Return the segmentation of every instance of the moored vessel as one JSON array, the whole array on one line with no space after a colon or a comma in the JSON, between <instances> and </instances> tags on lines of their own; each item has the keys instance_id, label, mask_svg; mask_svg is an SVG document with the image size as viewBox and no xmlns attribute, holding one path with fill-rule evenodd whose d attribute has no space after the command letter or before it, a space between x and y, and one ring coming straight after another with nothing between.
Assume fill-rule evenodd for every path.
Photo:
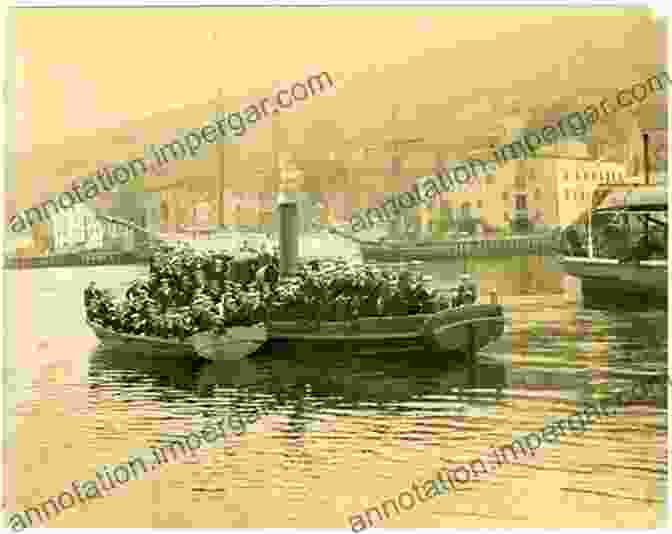
<instances>
[{"instance_id":1,"label":"moored vessel","mask_svg":"<svg viewBox=\"0 0 672 534\"><path fill-rule=\"evenodd\" d=\"M610 185L598 188L594 193L592 208L583 219L563 231L563 254L561 264L567 273L581 280L581 291L584 298L604 300L618 303L619 299L633 296L646 305L662 304L666 305L668 289L667 243L668 221L667 211L668 203L665 189L661 187L631 184L627 185Z\"/></svg>"}]
</instances>

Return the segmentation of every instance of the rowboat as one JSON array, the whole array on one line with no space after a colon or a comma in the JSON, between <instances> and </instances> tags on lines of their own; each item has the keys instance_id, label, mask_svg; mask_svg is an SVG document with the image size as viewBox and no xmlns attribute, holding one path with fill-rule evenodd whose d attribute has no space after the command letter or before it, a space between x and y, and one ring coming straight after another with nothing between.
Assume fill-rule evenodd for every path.
<instances>
[{"instance_id":1,"label":"rowboat","mask_svg":"<svg viewBox=\"0 0 672 534\"><path fill-rule=\"evenodd\" d=\"M304 349L309 345L308 355L323 349L335 348L340 352L358 355L407 352L442 353L453 352L462 353L473 358L477 351L502 335L504 320L502 306L497 304L478 304L445 309L436 313L381 317L365 317L349 321L283 321L269 320L265 325L230 327L224 335L218 336L207 332L199 333L183 340L143 336L120 333L89 323L95 334L104 345L126 350L155 352L186 356L198 356L217 361L230 361L242 359L254 353L267 341L285 344Z\"/></svg>"},{"instance_id":2,"label":"rowboat","mask_svg":"<svg viewBox=\"0 0 672 534\"><path fill-rule=\"evenodd\" d=\"M218 335L208 332L198 333L182 340L175 338L162 338L149 336L121 333L105 328L88 321L89 326L94 332L103 345L120 350L141 353L161 354L188 357L199 357L214 361L233 361L240 360L256 352L267 340L267 333L265 328L259 325L249 326L239 326L228 328L224 334Z\"/></svg>"},{"instance_id":3,"label":"rowboat","mask_svg":"<svg viewBox=\"0 0 672 534\"><path fill-rule=\"evenodd\" d=\"M268 334L271 341L288 343L296 347L327 348L336 348L340 351L358 355L407 352L437 353L458 352L473 358L477 351L502 335L504 321L502 305L497 304L478 304L445 309L435 313L380 317L365 317L347 321L333 321L321 322L318 318L302 321L271 321L267 323Z\"/></svg>"}]
</instances>

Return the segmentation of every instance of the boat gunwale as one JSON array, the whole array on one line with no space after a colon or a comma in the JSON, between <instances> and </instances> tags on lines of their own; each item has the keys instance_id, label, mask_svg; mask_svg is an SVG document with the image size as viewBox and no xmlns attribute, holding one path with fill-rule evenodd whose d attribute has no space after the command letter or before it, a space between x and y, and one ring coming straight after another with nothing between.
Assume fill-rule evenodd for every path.
<instances>
[{"instance_id":1,"label":"boat gunwale","mask_svg":"<svg viewBox=\"0 0 672 534\"><path fill-rule=\"evenodd\" d=\"M301 322L305 330L291 330L283 331L282 326L287 327L297 325L297 321L271 321L268 325L269 338L273 338L313 340L379 340L383 339L410 340L426 338L428 325L441 321L438 325L430 327L433 333L443 330L476 322L493 321L504 321L501 304L474 304L450 308L446 308L435 313L380 317L364 317L347 321L325 321L318 324L317 320ZM371 330L362 330L366 322L375 324L383 320L398 321L409 318L414 319L407 332L378 332ZM456 319L467 310L476 312L497 311L484 317L477 316L448 323L454 314ZM340 327L344 332L320 333L321 328L330 327L335 329Z\"/></svg>"},{"instance_id":2,"label":"boat gunwale","mask_svg":"<svg viewBox=\"0 0 672 534\"><path fill-rule=\"evenodd\" d=\"M99 331L106 337L113 337L122 340L131 341L141 343L167 346L173 348L184 348L196 351L192 342L188 341L189 338L185 338L185 340L181 341L177 338L162 338L151 336L144 336L133 334L121 333L95 324L88 321L86 322L96 335L96 336L100 338Z\"/></svg>"}]
</instances>

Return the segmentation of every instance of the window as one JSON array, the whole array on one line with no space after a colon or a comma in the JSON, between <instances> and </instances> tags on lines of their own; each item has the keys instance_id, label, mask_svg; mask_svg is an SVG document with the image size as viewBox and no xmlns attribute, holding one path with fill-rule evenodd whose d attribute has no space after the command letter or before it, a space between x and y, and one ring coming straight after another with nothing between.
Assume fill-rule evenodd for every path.
<instances>
[{"instance_id":1,"label":"window","mask_svg":"<svg viewBox=\"0 0 672 534\"><path fill-rule=\"evenodd\" d=\"M569 177L568 172L565 170L561 171L563 172L563 176L565 181L568 181Z\"/></svg>"},{"instance_id":2,"label":"window","mask_svg":"<svg viewBox=\"0 0 672 534\"><path fill-rule=\"evenodd\" d=\"M594 170L592 173L592 177L593 181L596 181L597 179L597 174Z\"/></svg>"},{"instance_id":3,"label":"window","mask_svg":"<svg viewBox=\"0 0 672 534\"><path fill-rule=\"evenodd\" d=\"M541 200L541 191L538 187L535 191L535 195L534 197L536 201Z\"/></svg>"},{"instance_id":4,"label":"window","mask_svg":"<svg viewBox=\"0 0 672 534\"><path fill-rule=\"evenodd\" d=\"M529 171L528 178L530 181L534 181L536 178L536 177L535 173L533 169L530 169Z\"/></svg>"},{"instance_id":5,"label":"window","mask_svg":"<svg viewBox=\"0 0 672 534\"><path fill-rule=\"evenodd\" d=\"M584 191L581 191L581 200L585 200L585 195Z\"/></svg>"},{"instance_id":6,"label":"window","mask_svg":"<svg viewBox=\"0 0 672 534\"><path fill-rule=\"evenodd\" d=\"M564 190L565 194L565 200L570 200L570 193L569 189L566 189Z\"/></svg>"},{"instance_id":7,"label":"window","mask_svg":"<svg viewBox=\"0 0 672 534\"><path fill-rule=\"evenodd\" d=\"M502 195L502 199L503 201L507 201L509 200L509 196L508 192L503 192Z\"/></svg>"},{"instance_id":8,"label":"window","mask_svg":"<svg viewBox=\"0 0 672 534\"><path fill-rule=\"evenodd\" d=\"M584 180L587 181L589 180L589 175L588 171L584 171Z\"/></svg>"},{"instance_id":9,"label":"window","mask_svg":"<svg viewBox=\"0 0 672 534\"><path fill-rule=\"evenodd\" d=\"M573 193L573 199L576 200L577 200L577 194L576 189Z\"/></svg>"},{"instance_id":10,"label":"window","mask_svg":"<svg viewBox=\"0 0 672 534\"><path fill-rule=\"evenodd\" d=\"M526 180L524 176L517 176L515 179L515 187L518 189L525 189L526 187Z\"/></svg>"},{"instance_id":11,"label":"window","mask_svg":"<svg viewBox=\"0 0 672 534\"><path fill-rule=\"evenodd\" d=\"M483 202L482 200L478 200L477 203L477 207L478 209L482 209L483 207Z\"/></svg>"},{"instance_id":12,"label":"window","mask_svg":"<svg viewBox=\"0 0 672 534\"><path fill-rule=\"evenodd\" d=\"M491 185L494 183L494 176L490 175L486 175L486 184Z\"/></svg>"}]
</instances>

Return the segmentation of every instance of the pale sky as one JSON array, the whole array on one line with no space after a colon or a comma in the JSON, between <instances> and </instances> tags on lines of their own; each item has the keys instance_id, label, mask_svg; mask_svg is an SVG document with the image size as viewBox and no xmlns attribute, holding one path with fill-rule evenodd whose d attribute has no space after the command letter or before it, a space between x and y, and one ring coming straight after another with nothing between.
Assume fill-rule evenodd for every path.
<instances>
[{"instance_id":1,"label":"pale sky","mask_svg":"<svg viewBox=\"0 0 672 534\"><path fill-rule=\"evenodd\" d=\"M413 106L416 101L449 98L453 91L463 95L474 84L532 81L565 62L582 43L616 49L624 45L623 33L643 9L606 8L380 7L298 8L274 7L253 8L223 7L217 8L26 8L16 10L17 95L17 147L22 153L35 144L52 144L67 136L101 127L117 127L122 120L212 99L220 86L229 95L243 98L252 88L271 89L326 70L338 77L337 86L343 90L352 76L367 72L366 80L384 79L386 72L393 73L386 86L373 83L372 91L359 92L361 100L352 105L388 99L395 94ZM584 20L583 33L572 19ZM400 79L409 84L400 92ZM605 29L605 18L614 24ZM403 65L418 64L405 71ZM347 91L349 100L358 96Z\"/></svg>"}]
</instances>

